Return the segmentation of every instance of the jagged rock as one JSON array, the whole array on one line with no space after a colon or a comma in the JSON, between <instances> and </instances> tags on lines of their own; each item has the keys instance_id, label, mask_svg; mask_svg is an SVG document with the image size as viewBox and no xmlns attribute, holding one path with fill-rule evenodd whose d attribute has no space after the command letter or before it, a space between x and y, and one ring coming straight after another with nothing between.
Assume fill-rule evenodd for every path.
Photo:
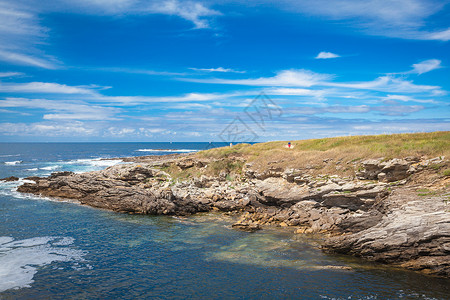
<instances>
[{"instance_id":1,"label":"jagged rock","mask_svg":"<svg viewBox=\"0 0 450 300\"><path fill-rule=\"evenodd\" d=\"M335 237L327 241L323 248L328 251L357 255L372 260L385 263L392 263L415 270L425 270L429 273L450 277L450 251L446 245L450 245L450 217L445 204L440 197L433 196L425 199L415 200L416 195L414 190L408 190L402 189L388 199L386 206L399 207L390 213L377 215L373 213L369 219L367 214L358 219L348 220L359 223L360 229L353 228L354 233ZM347 224L347 228L354 226Z\"/></svg>"},{"instance_id":2,"label":"jagged rock","mask_svg":"<svg viewBox=\"0 0 450 300\"><path fill-rule=\"evenodd\" d=\"M385 165L385 162L384 164L381 158L379 159L369 159L361 162L362 166L363 169L359 170L356 174L356 176L360 179L365 180L363 179L373 180L377 179L378 174L382 172L381 171Z\"/></svg>"},{"instance_id":3,"label":"jagged rock","mask_svg":"<svg viewBox=\"0 0 450 300\"><path fill-rule=\"evenodd\" d=\"M411 163L403 159L398 159L394 158L396 159L389 160L384 166L381 171L377 176L378 176L378 180L386 182L391 182L401 180L408 177L411 173L410 166ZM383 174L381 177L383 178L379 178L381 174Z\"/></svg>"},{"instance_id":4,"label":"jagged rock","mask_svg":"<svg viewBox=\"0 0 450 300\"><path fill-rule=\"evenodd\" d=\"M50 178L53 178L61 176L67 176L73 174L74 174L74 172L68 171L63 171L61 172L55 172L51 173Z\"/></svg>"},{"instance_id":5,"label":"jagged rock","mask_svg":"<svg viewBox=\"0 0 450 300\"><path fill-rule=\"evenodd\" d=\"M363 161L362 164L363 169L358 171L356 175L360 179L378 180L385 182L391 182L401 180L406 178L413 173L416 169L411 168L411 162L404 159L395 158L385 162L381 159L371 159Z\"/></svg>"},{"instance_id":6,"label":"jagged rock","mask_svg":"<svg viewBox=\"0 0 450 300\"><path fill-rule=\"evenodd\" d=\"M7 177L0 179L0 181L4 181L8 182L17 181L19 180L19 178L14 176L9 176L11 177Z\"/></svg>"},{"instance_id":7,"label":"jagged rock","mask_svg":"<svg viewBox=\"0 0 450 300\"><path fill-rule=\"evenodd\" d=\"M182 160L176 163L177 166L184 170L190 168L194 167L195 165L195 164L194 160L188 159L184 159L186 160Z\"/></svg>"},{"instance_id":8,"label":"jagged rock","mask_svg":"<svg viewBox=\"0 0 450 300\"><path fill-rule=\"evenodd\" d=\"M281 178L270 178L263 180L256 183L255 187L259 194L259 202L268 205L274 205L281 206L285 205L289 206L298 202L302 200L309 195L308 191L304 188L292 183L290 183Z\"/></svg>"}]
</instances>

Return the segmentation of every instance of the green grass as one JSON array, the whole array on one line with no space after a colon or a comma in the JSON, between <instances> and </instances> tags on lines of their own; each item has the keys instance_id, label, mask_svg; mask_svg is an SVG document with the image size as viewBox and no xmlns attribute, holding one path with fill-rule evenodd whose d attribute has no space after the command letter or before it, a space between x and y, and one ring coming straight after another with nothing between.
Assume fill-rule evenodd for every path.
<instances>
[{"instance_id":1,"label":"green grass","mask_svg":"<svg viewBox=\"0 0 450 300\"><path fill-rule=\"evenodd\" d=\"M312 165L318 174L335 170L335 162L341 159L342 165L356 162L363 159L384 157L385 160L410 156L428 156L429 158L441 156L450 157L450 131L442 132L393 134L389 135L353 136L291 141L294 147L290 149L286 147L288 141L281 141L253 144L239 144L232 147L226 147L211 149L197 153L198 157L217 159L241 157L254 164L255 168L265 169L269 164L280 167L302 168L306 165ZM353 173L353 168L344 168L339 172L348 175ZM330 163L324 164L322 160L326 158L334 159Z\"/></svg>"},{"instance_id":2,"label":"green grass","mask_svg":"<svg viewBox=\"0 0 450 300\"><path fill-rule=\"evenodd\" d=\"M437 191L433 191L425 188L421 189L419 189L417 190L418 194L416 195L421 196L433 196L438 194Z\"/></svg>"},{"instance_id":3,"label":"green grass","mask_svg":"<svg viewBox=\"0 0 450 300\"><path fill-rule=\"evenodd\" d=\"M443 171L443 175L446 176L450 176L450 169L447 169Z\"/></svg>"}]
</instances>

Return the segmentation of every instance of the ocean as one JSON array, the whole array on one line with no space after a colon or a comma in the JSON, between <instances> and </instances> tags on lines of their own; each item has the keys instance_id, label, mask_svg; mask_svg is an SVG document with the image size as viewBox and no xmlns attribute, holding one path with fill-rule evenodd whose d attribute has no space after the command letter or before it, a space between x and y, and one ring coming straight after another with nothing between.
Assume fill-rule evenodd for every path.
<instances>
[{"instance_id":1,"label":"ocean","mask_svg":"<svg viewBox=\"0 0 450 300\"><path fill-rule=\"evenodd\" d=\"M192 152L222 145L206 143L0 143L0 178L11 176L20 177L20 182L0 182L0 299L136 299L143 298L166 299L448 299L450 292L450 281L368 262L352 257L324 254L319 250L321 236L306 236L293 234L290 228L272 228L253 233L231 230L232 217L217 213L200 214L185 218L162 216L146 216L122 214L51 199L21 194L15 190L28 176L47 176L56 171L88 172L121 163L120 157Z\"/></svg>"}]
</instances>

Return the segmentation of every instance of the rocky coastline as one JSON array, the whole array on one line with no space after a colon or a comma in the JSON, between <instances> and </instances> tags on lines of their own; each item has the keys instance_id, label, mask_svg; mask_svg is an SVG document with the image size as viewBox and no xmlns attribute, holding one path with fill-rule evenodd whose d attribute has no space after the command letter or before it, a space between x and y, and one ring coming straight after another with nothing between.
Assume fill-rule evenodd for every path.
<instances>
[{"instance_id":1,"label":"rocky coastline","mask_svg":"<svg viewBox=\"0 0 450 300\"><path fill-rule=\"evenodd\" d=\"M317 174L317 166L306 166L302 168L281 167L276 162L270 163L262 170L256 167L243 156L230 156L218 159L203 157L193 154L137 157L123 159L128 164L119 164L100 171L77 174L70 172L60 172L44 178L30 177L28 182L18 187L19 192L71 200L87 205L123 213L162 215L188 215L200 212L221 211L236 214L240 219L231 227L251 232L269 226L289 226L298 234L322 233L326 238L322 247L324 251L352 255L437 276L450 277L450 176L441 172L449 167L449 161L444 157L412 157L342 161L324 158L322 164L338 169L343 165L353 170L353 176ZM212 165L223 166L213 175L208 171Z\"/></svg>"}]
</instances>

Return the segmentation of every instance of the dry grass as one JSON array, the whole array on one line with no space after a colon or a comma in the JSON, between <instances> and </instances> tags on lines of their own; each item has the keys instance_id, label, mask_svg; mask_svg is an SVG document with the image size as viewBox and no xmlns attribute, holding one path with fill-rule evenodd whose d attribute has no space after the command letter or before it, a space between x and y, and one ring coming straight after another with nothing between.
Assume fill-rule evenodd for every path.
<instances>
[{"instance_id":1,"label":"dry grass","mask_svg":"<svg viewBox=\"0 0 450 300\"><path fill-rule=\"evenodd\" d=\"M441 132L384 135L362 136L354 136L291 141L294 148L289 150L286 146L287 142L282 141L254 144L255 145L241 144L230 147L217 148L199 152L196 156L215 159L224 158L243 157L261 171L269 166L299 168L310 168L318 173L325 173L330 172L350 175L354 173L353 167L360 159L376 158L383 157L387 159L396 157L419 156L435 157L440 156L450 156L450 131ZM324 163L326 159L330 161Z\"/></svg>"}]
</instances>

